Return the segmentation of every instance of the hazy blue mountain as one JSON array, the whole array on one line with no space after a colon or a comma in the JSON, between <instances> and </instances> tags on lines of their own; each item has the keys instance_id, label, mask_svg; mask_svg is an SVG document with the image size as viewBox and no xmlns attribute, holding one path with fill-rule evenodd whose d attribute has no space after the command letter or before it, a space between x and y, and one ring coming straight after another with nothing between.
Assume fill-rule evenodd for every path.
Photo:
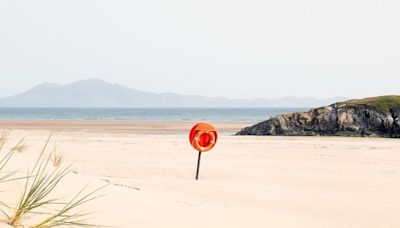
<instances>
[{"instance_id":1,"label":"hazy blue mountain","mask_svg":"<svg viewBox=\"0 0 400 228\"><path fill-rule=\"evenodd\" d=\"M155 93L136 90L121 85L108 83L98 79L88 79L65 85L61 85L50 83L44 83L39 85L24 93L8 97L0 98L0 107L313 107L327 105L338 101L345 100L345 98L320 99L310 98L302 98L290 97L278 99L255 99L251 100L239 99L231 99L215 97L207 97L187 95L182 95L171 93Z\"/></svg>"}]
</instances>

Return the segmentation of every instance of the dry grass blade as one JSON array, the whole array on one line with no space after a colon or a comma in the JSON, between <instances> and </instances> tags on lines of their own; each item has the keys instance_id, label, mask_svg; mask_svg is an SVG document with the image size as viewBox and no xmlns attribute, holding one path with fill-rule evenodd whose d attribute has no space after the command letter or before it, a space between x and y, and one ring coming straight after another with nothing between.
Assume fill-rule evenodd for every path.
<instances>
[{"instance_id":1,"label":"dry grass blade","mask_svg":"<svg viewBox=\"0 0 400 228\"><path fill-rule=\"evenodd\" d=\"M0 151L1 151L7 140L10 134L10 131L6 130L3 130L0 135Z\"/></svg>"},{"instance_id":2,"label":"dry grass blade","mask_svg":"<svg viewBox=\"0 0 400 228\"><path fill-rule=\"evenodd\" d=\"M10 220L10 225L19 226L23 217L31 212L35 209L40 207L44 205L52 203L55 200L47 200L46 198L48 195L55 187L61 179L63 177L68 173L68 167L60 170L54 170L46 175L45 172L49 159L43 162L42 158L52 136L50 135L32 171L28 171L28 176L32 176L32 178L27 178L25 182L24 189L19 202L13 213Z\"/></svg>"},{"instance_id":3,"label":"dry grass blade","mask_svg":"<svg viewBox=\"0 0 400 228\"><path fill-rule=\"evenodd\" d=\"M49 194L51 193L61 180L64 177L69 173L69 166L61 169L56 169L51 172L47 174L42 173L43 169L47 166L42 167L35 173L30 175L34 176L32 181L28 178L25 185L23 194L19 203L10 222L11 225L20 225L22 218L26 215L33 212L34 210L44 206L49 205L56 202L56 199L48 199ZM45 163L48 164L48 162Z\"/></svg>"},{"instance_id":4,"label":"dry grass blade","mask_svg":"<svg viewBox=\"0 0 400 228\"><path fill-rule=\"evenodd\" d=\"M36 225L28 227L35 228L44 228L60 226L75 227L99 227L90 224L85 221L86 216L90 213L76 213L72 211L83 204L93 200L100 196L93 196L104 187L100 188L85 195L83 195L85 188L80 191L69 203L61 203L58 199L50 198L50 195L60 182L69 172L71 165L53 168L49 166L52 161L54 153L50 154L47 159L43 159L46 149L48 146L51 136L50 135L39 157L32 170L27 172L30 178L26 178L23 191L18 204L9 218L8 224L15 227L23 227L23 220L35 215L49 216ZM62 209L48 209L54 206L62 206ZM38 211L45 209L52 212L40 212ZM62 159L62 156L56 156Z\"/></svg>"},{"instance_id":5,"label":"dry grass blade","mask_svg":"<svg viewBox=\"0 0 400 228\"><path fill-rule=\"evenodd\" d=\"M60 167L62 163L63 159L63 154L56 149L58 148L54 148L54 149L50 156L52 163L54 167Z\"/></svg>"},{"instance_id":6,"label":"dry grass blade","mask_svg":"<svg viewBox=\"0 0 400 228\"><path fill-rule=\"evenodd\" d=\"M24 139L21 139L11 150L12 152L16 152L21 153L27 149L25 148L29 147L25 144Z\"/></svg>"},{"instance_id":7,"label":"dry grass blade","mask_svg":"<svg viewBox=\"0 0 400 228\"><path fill-rule=\"evenodd\" d=\"M0 160L0 182L10 181L12 179L8 179L11 177L17 172L13 171L15 172L4 172L2 171L11 158L13 154L14 151L13 150L9 150ZM10 132L8 131L2 131L2 132L0 135L0 151L1 153L7 140L9 136Z\"/></svg>"},{"instance_id":8,"label":"dry grass blade","mask_svg":"<svg viewBox=\"0 0 400 228\"><path fill-rule=\"evenodd\" d=\"M77 195L60 210L55 214L49 217L38 224L31 227L32 228L36 228L55 227L59 226L80 227L100 227L86 222L87 215L91 215L91 213L71 213L73 210L82 205L103 196L95 196L96 193L108 185L104 185L104 186L93 191L83 195L83 193L86 187L81 190Z\"/></svg>"},{"instance_id":9,"label":"dry grass blade","mask_svg":"<svg viewBox=\"0 0 400 228\"><path fill-rule=\"evenodd\" d=\"M0 170L2 170L8 162L12 156L13 155L13 151L9 150L11 151L7 152L7 154L5 154L5 156L1 158L0 163Z\"/></svg>"}]
</instances>

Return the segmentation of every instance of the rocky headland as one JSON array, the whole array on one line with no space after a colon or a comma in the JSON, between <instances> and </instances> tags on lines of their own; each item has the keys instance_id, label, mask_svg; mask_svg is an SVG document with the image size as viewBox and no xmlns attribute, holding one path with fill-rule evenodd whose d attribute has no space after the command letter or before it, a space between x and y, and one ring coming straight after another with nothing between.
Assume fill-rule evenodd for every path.
<instances>
[{"instance_id":1,"label":"rocky headland","mask_svg":"<svg viewBox=\"0 0 400 228\"><path fill-rule=\"evenodd\" d=\"M299 112L283 114L274 117L250 127L242 129L237 135L261 135L284 136L315 136L319 135L324 136L371 136L400 138L400 96L382 96L363 99L344 101L327 106L313 109L307 112Z\"/></svg>"}]
</instances>

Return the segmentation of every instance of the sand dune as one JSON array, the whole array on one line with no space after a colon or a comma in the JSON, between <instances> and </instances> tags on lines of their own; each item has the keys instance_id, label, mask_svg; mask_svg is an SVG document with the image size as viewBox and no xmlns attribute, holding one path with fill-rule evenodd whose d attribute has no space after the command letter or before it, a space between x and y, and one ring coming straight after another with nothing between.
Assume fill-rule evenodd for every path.
<instances>
[{"instance_id":1,"label":"sand dune","mask_svg":"<svg viewBox=\"0 0 400 228\"><path fill-rule=\"evenodd\" d=\"M88 211L97 211L93 221L98 224L120 227L277 227L333 228L344 227L358 228L379 227L400 227L400 195L400 141L393 139L322 137L242 137L231 136L242 124L220 125L222 132L215 150L203 155L199 182L194 180L197 155L189 145L186 133L192 123L181 124L165 123L161 125L147 124L77 124L70 122L46 123L8 122L7 128L13 128L10 144L25 136L28 145L27 151L13 159L12 165L23 168L37 156L51 128L56 129L51 143L58 146L64 153L66 161L75 161L73 169L77 172L70 174L60 186L59 194L74 193L90 181L92 186L99 186L108 182L112 184L102 191L107 195L85 206ZM9 199L19 191L0 192L0 197ZM4 120L0 126L6 126Z\"/></svg>"}]
</instances>

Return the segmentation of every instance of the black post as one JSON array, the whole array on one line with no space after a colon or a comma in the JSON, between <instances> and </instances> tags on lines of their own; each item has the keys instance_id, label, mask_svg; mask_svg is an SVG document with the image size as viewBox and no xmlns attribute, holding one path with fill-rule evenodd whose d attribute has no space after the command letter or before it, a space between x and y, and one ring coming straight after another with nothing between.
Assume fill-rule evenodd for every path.
<instances>
[{"instance_id":1,"label":"black post","mask_svg":"<svg viewBox=\"0 0 400 228\"><path fill-rule=\"evenodd\" d=\"M199 150L198 160L197 167L196 176L196 180L198 180L199 174L200 164L201 156L202 152L200 151Z\"/></svg>"}]
</instances>

